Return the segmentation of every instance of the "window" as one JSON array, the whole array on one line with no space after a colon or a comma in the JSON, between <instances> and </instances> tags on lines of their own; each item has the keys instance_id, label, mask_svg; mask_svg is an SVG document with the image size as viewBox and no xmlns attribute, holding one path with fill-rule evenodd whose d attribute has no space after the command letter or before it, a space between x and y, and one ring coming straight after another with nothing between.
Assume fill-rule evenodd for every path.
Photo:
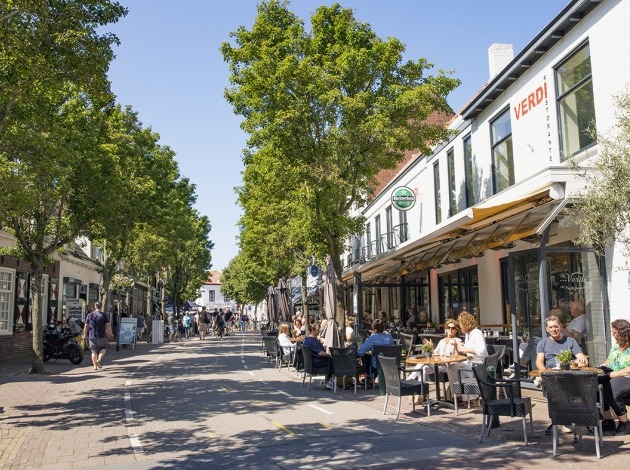
<instances>
[{"instance_id":1,"label":"window","mask_svg":"<svg viewBox=\"0 0 630 470\"><path fill-rule=\"evenodd\" d=\"M215 302L215 290L209 290L209 302Z\"/></svg>"},{"instance_id":2,"label":"window","mask_svg":"<svg viewBox=\"0 0 630 470\"><path fill-rule=\"evenodd\" d=\"M10 333L12 328L11 312L13 311L13 294L14 272L8 270L0 269L0 333Z\"/></svg>"},{"instance_id":3,"label":"window","mask_svg":"<svg viewBox=\"0 0 630 470\"><path fill-rule=\"evenodd\" d=\"M447 163L448 179L449 201L449 216L453 216L458 212L457 203L457 199L455 173L455 163L454 150L451 148L447 153Z\"/></svg>"},{"instance_id":4,"label":"window","mask_svg":"<svg viewBox=\"0 0 630 470\"><path fill-rule=\"evenodd\" d=\"M381 253L383 251L382 247L382 243L381 224L380 215L375 216L375 233L376 249L376 253L377 255Z\"/></svg>"},{"instance_id":5,"label":"window","mask_svg":"<svg viewBox=\"0 0 630 470\"><path fill-rule=\"evenodd\" d=\"M556 68L556 81L561 147L561 154L564 159L569 157L595 143L595 138L588 130L595 127L595 115L589 44L586 44Z\"/></svg>"},{"instance_id":6,"label":"window","mask_svg":"<svg viewBox=\"0 0 630 470\"><path fill-rule=\"evenodd\" d=\"M441 209L440 186L439 161L434 164L434 194L435 204L436 220L436 224L440 224L442 221Z\"/></svg>"},{"instance_id":7,"label":"window","mask_svg":"<svg viewBox=\"0 0 630 470\"><path fill-rule=\"evenodd\" d=\"M400 243L407 241L409 237L408 235L407 222L407 211L399 210L399 231L398 231Z\"/></svg>"},{"instance_id":8,"label":"window","mask_svg":"<svg viewBox=\"0 0 630 470\"><path fill-rule=\"evenodd\" d=\"M465 168L465 190L466 208L471 207L475 205L474 190L474 180L473 165L472 146L471 137L469 134L463 141L464 162Z\"/></svg>"},{"instance_id":9,"label":"window","mask_svg":"<svg viewBox=\"0 0 630 470\"><path fill-rule=\"evenodd\" d=\"M510 114L508 108L491 123L492 150L493 164L493 173L494 195L508 188L515 183L511 128Z\"/></svg>"},{"instance_id":10,"label":"window","mask_svg":"<svg viewBox=\"0 0 630 470\"><path fill-rule=\"evenodd\" d=\"M390 206L386 208L386 241L387 249L391 249L394 245L393 234L393 220L392 207Z\"/></svg>"},{"instance_id":11,"label":"window","mask_svg":"<svg viewBox=\"0 0 630 470\"><path fill-rule=\"evenodd\" d=\"M367 223L365 229L366 238L366 242L367 258L371 258L373 256L372 241L371 231L371 227L370 223Z\"/></svg>"}]
</instances>

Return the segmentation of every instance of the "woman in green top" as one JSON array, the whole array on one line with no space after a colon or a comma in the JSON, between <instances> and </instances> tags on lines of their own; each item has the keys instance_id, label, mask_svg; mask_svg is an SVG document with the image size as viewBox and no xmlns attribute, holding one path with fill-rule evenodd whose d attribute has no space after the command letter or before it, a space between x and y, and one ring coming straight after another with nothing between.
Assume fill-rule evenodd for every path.
<instances>
[{"instance_id":1,"label":"woman in green top","mask_svg":"<svg viewBox=\"0 0 630 470\"><path fill-rule=\"evenodd\" d=\"M630 429L624 400L630 398L630 323L625 320L616 320L611 323L611 332L616 342L613 346L605 363L600 366L607 374L598 380L603 384L604 398L604 421L602 427L604 431L613 430L613 435L624 435L629 433ZM619 425L615 427L610 408L613 409L619 420Z\"/></svg>"}]
</instances>

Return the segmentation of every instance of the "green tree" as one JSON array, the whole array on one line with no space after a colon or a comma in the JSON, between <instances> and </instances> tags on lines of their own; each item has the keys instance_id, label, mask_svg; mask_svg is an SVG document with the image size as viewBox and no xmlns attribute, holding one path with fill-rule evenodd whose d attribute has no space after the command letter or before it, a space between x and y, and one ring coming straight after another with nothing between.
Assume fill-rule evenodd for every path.
<instances>
[{"instance_id":1,"label":"green tree","mask_svg":"<svg viewBox=\"0 0 630 470\"><path fill-rule=\"evenodd\" d=\"M585 180L586 188L581 197L574 199L574 214L580 217L580 235L576 241L581 244L587 244L593 246L598 254L604 254L605 247L613 242L619 242L626 255L630 254L630 187L630 92L626 91L614 98L617 106L615 128L607 135L597 135L598 153L594 160L584 162L588 167L584 168L576 164L574 167Z\"/></svg>"},{"instance_id":2,"label":"green tree","mask_svg":"<svg viewBox=\"0 0 630 470\"><path fill-rule=\"evenodd\" d=\"M17 240L17 245L8 249L32 264L31 289L33 297L33 358L32 372L43 372L43 332L40 289L43 267L51 261L51 254L84 233L96 219L107 193L94 191L94 187L106 186L108 164L99 144L106 133L105 110L112 98L106 73L113 55L111 46L119 41L114 35L100 33L100 28L118 20L127 13L118 3L105 0L49 1L44 0L0 0L0 226L8 229Z\"/></svg>"},{"instance_id":3,"label":"green tree","mask_svg":"<svg viewBox=\"0 0 630 470\"><path fill-rule=\"evenodd\" d=\"M367 24L356 20L351 9L344 9L339 4L319 7L312 17L310 31L306 31L302 20L289 11L288 1L264 1L258 5L258 13L251 31L242 26L231 35L232 43L224 43L220 49L230 69L230 87L225 90L226 99L243 118L242 127L249 135L244 160L246 166L245 179L250 166L255 166L253 184L265 170L273 172L267 176L268 183L282 188L272 204L254 194L256 190L245 182L245 211L241 243L246 246L248 237L258 238L258 245L268 244L266 240L247 232L255 228L261 231L260 221L270 219L265 213L298 206L294 201L299 198L303 210L291 212L282 222L292 228L302 225L294 247L316 249L323 244L326 253L331 255L337 274L341 274L341 256L348 236L362 232L363 219L349 215L351 207L365 205L375 186L375 177L383 169L394 168L408 150L428 151L430 146L448 135L442 121L434 120L436 113L451 114L446 97L460 82L441 71L432 76L426 73L433 66L425 59L403 61L404 45L395 38L379 39ZM250 225L248 211L259 210ZM279 251L286 247L280 239Z\"/></svg>"}]
</instances>

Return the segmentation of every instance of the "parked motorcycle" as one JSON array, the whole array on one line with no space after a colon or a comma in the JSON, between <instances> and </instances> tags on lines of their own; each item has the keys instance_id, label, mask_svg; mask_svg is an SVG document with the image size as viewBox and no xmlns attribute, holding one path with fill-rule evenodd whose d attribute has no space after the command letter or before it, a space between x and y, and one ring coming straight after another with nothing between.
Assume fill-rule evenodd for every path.
<instances>
[{"instance_id":1,"label":"parked motorcycle","mask_svg":"<svg viewBox=\"0 0 630 470\"><path fill-rule=\"evenodd\" d=\"M43 360L45 362L51 359L69 359L72 364L78 365L83 361L84 355L82 349L77 343L75 333L58 332L48 329L44 332L43 351Z\"/></svg>"}]
</instances>

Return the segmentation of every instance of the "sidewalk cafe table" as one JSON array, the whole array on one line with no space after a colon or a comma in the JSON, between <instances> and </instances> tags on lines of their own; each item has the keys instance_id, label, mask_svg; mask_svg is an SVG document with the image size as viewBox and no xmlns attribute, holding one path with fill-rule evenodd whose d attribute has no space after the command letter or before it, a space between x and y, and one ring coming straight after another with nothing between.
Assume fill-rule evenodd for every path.
<instances>
[{"instance_id":1,"label":"sidewalk cafe table","mask_svg":"<svg viewBox=\"0 0 630 470\"><path fill-rule=\"evenodd\" d=\"M438 373L438 369L440 365L447 365L451 363L462 362L466 361L468 359L466 355L444 356L439 356L428 357L421 356L407 357L406 364L433 365L434 367L434 371L436 394L436 398L435 400L428 398L427 403L428 409L432 406L445 406L454 409L454 404L449 401L443 400L440 395L440 389L438 381L437 383Z\"/></svg>"}]
</instances>

